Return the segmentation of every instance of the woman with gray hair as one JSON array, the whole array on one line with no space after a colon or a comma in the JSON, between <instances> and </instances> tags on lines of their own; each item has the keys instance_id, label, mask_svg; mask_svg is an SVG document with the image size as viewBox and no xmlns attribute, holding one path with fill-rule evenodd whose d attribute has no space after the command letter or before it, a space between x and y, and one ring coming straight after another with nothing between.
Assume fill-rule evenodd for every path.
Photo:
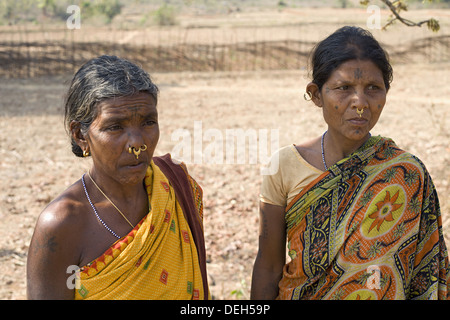
<instances>
[{"instance_id":1,"label":"woman with gray hair","mask_svg":"<svg viewBox=\"0 0 450 320\"><path fill-rule=\"evenodd\" d=\"M49 204L40 215L30 245L27 264L27 294L30 299L209 299L206 271L206 260L202 219L202 189L188 173L185 165L172 162L170 154L160 157L152 156L159 139L158 114L157 109L158 89L146 72L127 60L112 56L102 56L89 61L81 67L72 80L65 103L65 124L71 139L73 152L77 157L92 157L92 166L82 177Z\"/></svg>"}]
</instances>

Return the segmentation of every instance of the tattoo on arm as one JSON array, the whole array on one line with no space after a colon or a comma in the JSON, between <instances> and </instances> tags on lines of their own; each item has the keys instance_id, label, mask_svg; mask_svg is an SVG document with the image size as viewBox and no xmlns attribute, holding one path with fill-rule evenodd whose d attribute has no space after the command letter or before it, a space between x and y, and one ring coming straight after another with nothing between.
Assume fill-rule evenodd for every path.
<instances>
[{"instance_id":1,"label":"tattoo on arm","mask_svg":"<svg viewBox=\"0 0 450 320\"><path fill-rule=\"evenodd\" d=\"M56 252L56 251L58 244L55 239L57 238L54 236L50 237L46 236L43 240L37 240L34 245L33 248L33 253L37 253L39 251L43 249L46 249L53 253Z\"/></svg>"}]
</instances>

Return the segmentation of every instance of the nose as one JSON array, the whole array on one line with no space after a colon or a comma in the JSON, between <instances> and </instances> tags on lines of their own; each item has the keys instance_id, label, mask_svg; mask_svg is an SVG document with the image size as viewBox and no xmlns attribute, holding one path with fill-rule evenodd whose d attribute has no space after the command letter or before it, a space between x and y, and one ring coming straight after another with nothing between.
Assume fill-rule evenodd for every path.
<instances>
[{"instance_id":1,"label":"nose","mask_svg":"<svg viewBox=\"0 0 450 320\"><path fill-rule=\"evenodd\" d=\"M354 93L351 99L351 107L355 109L359 109L361 110L369 107L368 102L368 101L365 95L364 90L361 90L355 89Z\"/></svg>"},{"instance_id":2,"label":"nose","mask_svg":"<svg viewBox=\"0 0 450 320\"><path fill-rule=\"evenodd\" d=\"M128 139L127 143L125 147L127 152L129 151L129 148L139 149L145 145L145 142L142 134L139 129L135 128L131 129L131 128L127 131Z\"/></svg>"}]
</instances>

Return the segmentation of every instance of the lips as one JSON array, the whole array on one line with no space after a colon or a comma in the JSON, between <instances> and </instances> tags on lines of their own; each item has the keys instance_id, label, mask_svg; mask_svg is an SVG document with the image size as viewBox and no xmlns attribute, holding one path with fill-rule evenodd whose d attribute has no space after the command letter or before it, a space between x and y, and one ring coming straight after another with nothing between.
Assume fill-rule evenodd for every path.
<instances>
[{"instance_id":1,"label":"lips","mask_svg":"<svg viewBox=\"0 0 450 320\"><path fill-rule=\"evenodd\" d=\"M354 118L352 118L348 120L351 123L355 125L363 125L367 124L368 120L364 118L356 117Z\"/></svg>"},{"instance_id":2,"label":"lips","mask_svg":"<svg viewBox=\"0 0 450 320\"><path fill-rule=\"evenodd\" d=\"M143 162L140 162L136 163L128 164L128 166L132 167L141 165L142 163L143 165Z\"/></svg>"},{"instance_id":3,"label":"lips","mask_svg":"<svg viewBox=\"0 0 450 320\"><path fill-rule=\"evenodd\" d=\"M139 161L137 162L129 163L128 166L137 166L145 163L145 161Z\"/></svg>"},{"instance_id":4,"label":"lips","mask_svg":"<svg viewBox=\"0 0 450 320\"><path fill-rule=\"evenodd\" d=\"M146 162L144 161L134 161L136 162L132 162L124 164L124 168L125 167L132 169L139 169L144 166L146 166Z\"/></svg>"},{"instance_id":5,"label":"lips","mask_svg":"<svg viewBox=\"0 0 450 320\"><path fill-rule=\"evenodd\" d=\"M133 155L126 154L128 155L124 156L120 164L119 165L124 168L131 169L137 169L141 170L144 166L146 168L145 169L150 165L150 161L148 159L148 155L145 153L141 153L141 154L138 159Z\"/></svg>"}]
</instances>

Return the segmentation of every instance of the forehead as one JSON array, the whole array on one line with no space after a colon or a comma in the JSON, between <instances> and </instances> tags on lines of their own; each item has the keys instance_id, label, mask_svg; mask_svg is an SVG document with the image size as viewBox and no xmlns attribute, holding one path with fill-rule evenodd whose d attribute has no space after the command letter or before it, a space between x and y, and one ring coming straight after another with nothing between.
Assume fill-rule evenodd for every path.
<instances>
[{"instance_id":1,"label":"forehead","mask_svg":"<svg viewBox=\"0 0 450 320\"><path fill-rule=\"evenodd\" d=\"M103 118L113 116L125 116L138 113L147 113L156 112L156 102L154 98L149 94L144 92L140 92L130 96L116 97L104 100L99 103L97 107L98 109L98 117Z\"/></svg>"},{"instance_id":2,"label":"forehead","mask_svg":"<svg viewBox=\"0 0 450 320\"><path fill-rule=\"evenodd\" d=\"M360 79L383 80L383 75L380 69L370 60L350 60L343 63L331 73L330 79L335 78L333 79L340 78L353 79L355 78Z\"/></svg>"}]
</instances>

